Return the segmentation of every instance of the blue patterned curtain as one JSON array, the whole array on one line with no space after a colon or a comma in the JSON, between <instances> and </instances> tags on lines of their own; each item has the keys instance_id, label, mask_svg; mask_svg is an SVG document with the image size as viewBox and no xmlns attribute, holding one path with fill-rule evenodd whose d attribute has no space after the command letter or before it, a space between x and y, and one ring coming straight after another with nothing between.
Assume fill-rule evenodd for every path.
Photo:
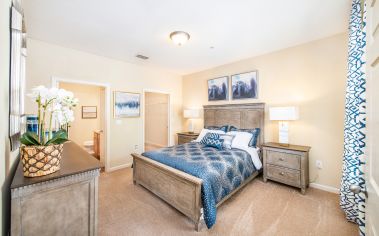
<instances>
[{"instance_id":1,"label":"blue patterned curtain","mask_svg":"<svg viewBox=\"0 0 379 236\"><path fill-rule=\"evenodd\" d=\"M360 235L365 235L365 202L366 198L364 193L355 194L349 190L351 184L360 186L362 190L366 190L364 175L366 136L366 99L365 95L366 91L366 76L365 72L366 60L365 56L366 52L366 17L365 4L358 0L352 0L352 7L349 26L349 40L347 86L346 90L345 111L344 149L343 164L343 171L341 183L340 198L340 206L345 212L347 220L359 224Z\"/></svg>"}]
</instances>

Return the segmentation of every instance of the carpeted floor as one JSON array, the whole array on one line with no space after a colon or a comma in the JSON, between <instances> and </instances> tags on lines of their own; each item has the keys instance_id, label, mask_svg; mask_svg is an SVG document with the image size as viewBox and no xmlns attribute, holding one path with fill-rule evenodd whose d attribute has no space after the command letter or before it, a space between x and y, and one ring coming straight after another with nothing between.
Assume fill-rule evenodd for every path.
<instances>
[{"instance_id":1,"label":"carpeted floor","mask_svg":"<svg viewBox=\"0 0 379 236\"><path fill-rule=\"evenodd\" d=\"M291 236L302 235L323 235L339 236L358 235L358 229L356 225L346 221L343 214L338 205L338 195L310 188L307 191L306 195L301 195L297 189L272 182L264 183L261 178L255 179L222 205L218 210L216 226L209 230L203 225L201 232L195 232L193 223L189 219L142 187L133 185L132 180L132 169L128 168L109 173L102 173L99 182L99 235L198 235L236 235L240 236L247 235L287 235Z\"/></svg>"}]
</instances>

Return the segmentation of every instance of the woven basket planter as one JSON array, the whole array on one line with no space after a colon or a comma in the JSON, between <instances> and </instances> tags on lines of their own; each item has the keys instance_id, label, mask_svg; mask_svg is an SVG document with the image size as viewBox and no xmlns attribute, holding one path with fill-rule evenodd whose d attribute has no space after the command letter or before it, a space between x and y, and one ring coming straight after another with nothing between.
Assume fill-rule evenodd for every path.
<instances>
[{"instance_id":1,"label":"woven basket planter","mask_svg":"<svg viewBox=\"0 0 379 236\"><path fill-rule=\"evenodd\" d=\"M63 143L58 145L40 146L22 146L20 149L24 175L26 177L37 177L47 175L55 172L60 169L60 165L63 148Z\"/></svg>"}]
</instances>

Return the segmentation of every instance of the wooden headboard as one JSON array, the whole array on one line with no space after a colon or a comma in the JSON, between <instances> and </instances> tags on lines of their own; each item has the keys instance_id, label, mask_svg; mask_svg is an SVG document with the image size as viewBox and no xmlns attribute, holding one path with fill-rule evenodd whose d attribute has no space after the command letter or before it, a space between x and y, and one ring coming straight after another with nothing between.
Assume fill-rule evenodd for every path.
<instances>
[{"instance_id":1,"label":"wooden headboard","mask_svg":"<svg viewBox=\"0 0 379 236\"><path fill-rule=\"evenodd\" d=\"M204 126L213 126L232 125L238 128L245 129L260 128L261 130L258 142L259 148L264 142L264 121L265 107L265 103L250 103L246 104L237 104L215 105L204 105Z\"/></svg>"}]
</instances>

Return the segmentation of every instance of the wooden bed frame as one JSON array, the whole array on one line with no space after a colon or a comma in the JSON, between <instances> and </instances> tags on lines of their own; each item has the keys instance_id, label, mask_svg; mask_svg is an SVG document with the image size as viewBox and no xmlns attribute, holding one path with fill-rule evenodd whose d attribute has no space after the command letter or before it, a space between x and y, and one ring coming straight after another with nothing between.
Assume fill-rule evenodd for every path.
<instances>
[{"instance_id":1,"label":"wooden bed frame","mask_svg":"<svg viewBox=\"0 0 379 236\"><path fill-rule=\"evenodd\" d=\"M138 154L133 154L133 183L141 185L155 194L195 222L195 227L198 232L201 225L201 219L202 215L201 190L202 181L201 179ZM209 105L204 106L204 126L221 126L227 124L244 129L257 128L261 128L261 133L258 142L258 147L263 144L264 136L264 115L265 103L250 103L248 104ZM217 205L219 206L258 175L260 172L256 172L246 180L236 189L222 199Z\"/></svg>"}]
</instances>

